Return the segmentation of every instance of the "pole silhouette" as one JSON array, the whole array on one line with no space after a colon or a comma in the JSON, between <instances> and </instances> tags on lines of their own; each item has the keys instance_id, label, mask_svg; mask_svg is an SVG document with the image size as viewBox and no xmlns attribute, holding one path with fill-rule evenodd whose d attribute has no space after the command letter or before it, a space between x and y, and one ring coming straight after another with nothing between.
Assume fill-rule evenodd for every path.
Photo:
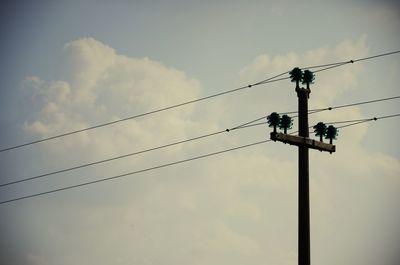
<instances>
[{"instance_id":1,"label":"pole silhouette","mask_svg":"<svg viewBox=\"0 0 400 265\"><path fill-rule=\"evenodd\" d=\"M308 147L304 145L300 145L298 148L298 221L298 265L310 265L310 217L309 194L309 152ZM309 138L308 113L308 100L310 92L309 86L307 83L307 88L296 87L296 90L298 98L299 130L299 137Z\"/></svg>"},{"instance_id":2,"label":"pole silhouette","mask_svg":"<svg viewBox=\"0 0 400 265\"><path fill-rule=\"evenodd\" d=\"M308 109L308 101L310 93L311 93L310 86L314 79L314 75L311 71L305 70L304 74L300 68L294 68L290 73L291 81L296 83L295 91L296 91L298 99L298 108L299 134L298 136L286 134L286 126L283 127L285 133L279 133L274 130L270 135L271 140L278 141L298 146L298 265L310 265L311 261L310 240L310 209L309 186L309 148L321 151L326 151L331 153L336 151L335 145L333 145L331 140L329 144L322 141L322 136L320 137L320 141L314 140L309 138ZM331 132L329 137L333 139L337 135L337 131L331 128ZM306 88L300 87L300 80L302 84L306 84Z\"/></svg>"}]
</instances>

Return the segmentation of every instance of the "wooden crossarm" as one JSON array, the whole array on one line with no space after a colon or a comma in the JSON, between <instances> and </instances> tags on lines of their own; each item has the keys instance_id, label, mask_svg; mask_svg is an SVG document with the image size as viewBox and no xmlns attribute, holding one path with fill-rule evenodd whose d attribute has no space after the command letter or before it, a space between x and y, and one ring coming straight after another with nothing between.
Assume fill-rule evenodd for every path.
<instances>
[{"instance_id":1,"label":"wooden crossarm","mask_svg":"<svg viewBox=\"0 0 400 265\"><path fill-rule=\"evenodd\" d=\"M270 137L270 139L274 141L278 141L292 145L301 146L307 146L308 148L315 149L320 151L324 151L329 152L331 153L336 151L336 146L328 143L326 143L316 140L305 137L298 136L280 133L277 133L271 132Z\"/></svg>"}]
</instances>

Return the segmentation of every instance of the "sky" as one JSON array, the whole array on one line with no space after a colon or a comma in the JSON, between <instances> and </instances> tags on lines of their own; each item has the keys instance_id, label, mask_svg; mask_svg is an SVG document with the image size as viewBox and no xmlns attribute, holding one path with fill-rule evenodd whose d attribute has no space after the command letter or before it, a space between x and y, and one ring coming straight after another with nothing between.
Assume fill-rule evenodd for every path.
<instances>
[{"instance_id":1,"label":"sky","mask_svg":"<svg viewBox=\"0 0 400 265\"><path fill-rule=\"evenodd\" d=\"M298 67L304 67L357 59L400 50L400 5L394 1L353 0L349 1L173 1L107 0L59 1L36 0L32 1L3 1L0 10L0 26L2 34L0 45L0 149L124 118L251 84ZM263 144L121 178L0 205L0 262L5 265L73 265L82 264L149 265L176 264L213 265L260 264L297 265L297 211L298 178L297 147L267 141ZM398 142L399 116L339 129L335 154L310 150L311 263L328 265L341 264L398 265L400 242L400 146ZM108 126L0 153L0 184L6 183L224 130L270 114L297 110L297 97L290 79L250 88ZM134 156L20 183L0 187L0 202L11 199L149 168L269 139L270 127L262 124ZM329 107L389 97L399 96L400 54L393 54L316 73L309 100L310 109ZM377 117L400 113L398 99L316 113L309 116L310 124ZM298 122L294 119L293 130L297 130Z\"/></svg>"}]
</instances>

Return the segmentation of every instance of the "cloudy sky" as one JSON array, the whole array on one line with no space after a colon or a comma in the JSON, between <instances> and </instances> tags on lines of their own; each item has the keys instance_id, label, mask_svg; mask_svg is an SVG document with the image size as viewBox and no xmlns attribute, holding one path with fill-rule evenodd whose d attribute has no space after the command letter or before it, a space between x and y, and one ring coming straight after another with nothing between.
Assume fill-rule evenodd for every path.
<instances>
[{"instance_id":1,"label":"cloudy sky","mask_svg":"<svg viewBox=\"0 0 400 265\"><path fill-rule=\"evenodd\" d=\"M0 18L2 38L0 44L0 149L135 115L250 84L292 69L366 57L400 49L400 6L394 1L353 0L319 1L154 1L117 0L57 1L36 0L32 1L2 1ZM297 149L292 146L269 142L263 144L144 173L33 198L0 204L0 263L6 265L76 265L80 264L151 265L176 264L213 265L260 264L297 265ZM340 129L336 153L332 154L310 151L311 235L312 264L336 265L375 264L398 265L400 242L400 145L398 141L399 117ZM259 86L162 112L65 137L0 153L0 180L1 184L142 150L230 128L274 112L294 111L298 107L293 83L286 80ZM6 200L135 171L269 139L270 128L262 125L220 134L192 142L26 182L0 187L0 201ZM350 64L316 74L309 103L310 108L321 108L400 95L400 54ZM310 124L385 116L400 113L398 99L310 115Z\"/></svg>"}]
</instances>

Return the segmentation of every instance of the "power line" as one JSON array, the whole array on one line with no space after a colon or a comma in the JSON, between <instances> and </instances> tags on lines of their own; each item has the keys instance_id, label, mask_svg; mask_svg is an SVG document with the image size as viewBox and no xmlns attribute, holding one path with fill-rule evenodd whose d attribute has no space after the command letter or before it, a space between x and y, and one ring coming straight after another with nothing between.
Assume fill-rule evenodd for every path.
<instances>
[{"instance_id":1,"label":"power line","mask_svg":"<svg viewBox=\"0 0 400 265\"><path fill-rule=\"evenodd\" d=\"M185 143L204 138L206 138L227 132L244 128L248 127L236 127L229 130L222 130L215 132L179 141L173 142L168 144L162 145L155 147L146 149L139 151L126 154L114 157L93 162L72 167L60 170L42 174L31 177L18 180L0 184L0 187L2 187L27 181L42 178L48 176L66 172L82 168L91 166L108 162L120 159L153 151Z\"/></svg>"},{"instance_id":2,"label":"power line","mask_svg":"<svg viewBox=\"0 0 400 265\"><path fill-rule=\"evenodd\" d=\"M202 101L216 97L235 92L256 86L258 85L270 83L283 80L284 79L274 79L277 77L287 73L287 72L280 74L264 80L256 83L225 91L207 96L192 100L173 105L167 107L161 108L147 112L136 115L131 116L113 121L100 124L81 129L41 139L1 149L0 148L0 152L3 152L23 147L43 142L75 134L90 130L99 128L130 120L149 115L180 107L191 104L197 102Z\"/></svg>"},{"instance_id":3,"label":"power line","mask_svg":"<svg viewBox=\"0 0 400 265\"><path fill-rule=\"evenodd\" d=\"M4 204L20 200L41 196L62 191L76 188L93 184L108 181L117 179L150 171L171 166L184 163L191 161L202 159L208 157L233 151L265 143L273 141L269 139L232 148L210 153L190 158L177 161L156 166L144 169L122 174L106 178L81 183L64 187L24 196L18 197L11 199L0 201L0 204ZM359 119L357 122L339 127L339 128L343 128L353 126L362 123L374 120L384 119L396 117L400 116L400 112L399 114L395 114L367 119L360 121ZM294 132L290 134L294 134Z\"/></svg>"},{"instance_id":4,"label":"power line","mask_svg":"<svg viewBox=\"0 0 400 265\"><path fill-rule=\"evenodd\" d=\"M354 60L354 62L357 62L367 60L374 59L376 58L390 55L400 53L400 50L396 50L398 51L394 51L380 54L367 57L361 58Z\"/></svg>"},{"instance_id":5,"label":"power line","mask_svg":"<svg viewBox=\"0 0 400 265\"><path fill-rule=\"evenodd\" d=\"M304 67L300 69L312 69L325 67L329 67L334 66L347 64L355 62L352 60L348 60L350 61L345 61L332 63L324 64L316 66Z\"/></svg>"},{"instance_id":6,"label":"power line","mask_svg":"<svg viewBox=\"0 0 400 265\"><path fill-rule=\"evenodd\" d=\"M104 163L136 155L142 154L148 152L157 150L192 141L212 136L226 132L225 130L216 132L207 134L196 137L191 138L184 140L171 143L151 148L143 150L122 155L89 163L76 166L60 170L55 171L34 176L1 184L0 183L0 187L2 187L27 181L42 178L48 176L66 172L95 165Z\"/></svg>"},{"instance_id":7,"label":"power line","mask_svg":"<svg viewBox=\"0 0 400 265\"><path fill-rule=\"evenodd\" d=\"M242 129L248 127L236 127L229 130L222 130L194 137L158 146L142 150L126 154L113 157L84 164L75 166L68 168L51 172L38 175L34 176L5 183L1 183L0 186L1 187L7 186L32 180L41 178L49 176L74 170L87 167L104 163L116 160L149 152L185 143L213 136L231 131L236 130Z\"/></svg>"},{"instance_id":8,"label":"power line","mask_svg":"<svg viewBox=\"0 0 400 265\"><path fill-rule=\"evenodd\" d=\"M373 120L373 117L372 119L370 118L366 119L359 119L349 120L341 121L327 122L324 123L328 124L341 124L348 123L359 122L363 122Z\"/></svg>"},{"instance_id":9,"label":"power line","mask_svg":"<svg viewBox=\"0 0 400 265\"><path fill-rule=\"evenodd\" d=\"M265 140L257 142L248 144L237 147L232 148L219 151L198 156L165 164L144 169L131 172L110 177L92 181L82 183L51 190L43 192L15 198L3 201L0 202L0 204L3 204L15 201L31 198L48 194L76 188L93 184L116 179L141 173L171 166L175 165L208 157L229 152L249 147L257 145L271 141L272 140Z\"/></svg>"},{"instance_id":10,"label":"power line","mask_svg":"<svg viewBox=\"0 0 400 265\"><path fill-rule=\"evenodd\" d=\"M391 55L395 54L400 53L400 50L396 50L398 51L389 52L376 55L367 57L360 58L352 60L345 61L339 62L330 63L317 66L304 67L301 69L311 69L325 67L329 67L333 66L334 67L357 62L367 60L374 59L380 57Z\"/></svg>"},{"instance_id":11,"label":"power line","mask_svg":"<svg viewBox=\"0 0 400 265\"><path fill-rule=\"evenodd\" d=\"M349 61L336 63L312 66L307 68L301 68L304 69L311 69L324 67L326 68L324 68L314 71L314 73L320 72L328 70L345 65L350 63L354 63L353 59ZM282 77L284 78L275 79L274 82L277 81L287 80L291 78L289 77ZM258 84L256 85L262 84L269 83L267 79L266 81L261 81L255 84ZM278 77L288 73L291 71L287 71L276 76L274 77ZM325 66L330 65L329 67L325 67Z\"/></svg>"},{"instance_id":12,"label":"power line","mask_svg":"<svg viewBox=\"0 0 400 265\"><path fill-rule=\"evenodd\" d=\"M329 66L319 70L314 71L314 73L322 72L323 71L328 70L342 66L350 63L354 63L354 61L353 60L349 60L351 61L336 64L336 65Z\"/></svg>"},{"instance_id":13,"label":"power line","mask_svg":"<svg viewBox=\"0 0 400 265\"><path fill-rule=\"evenodd\" d=\"M371 121L375 121L383 119L391 118L400 116L400 114L394 114L390 115L384 116L370 118L366 119L353 120L340 122L332 122L329 124L342 123L346 122L348 123L353 122L350 124L344 125L337 127L339 128L343 128L351 126L356 124L363 123Z\"/></svg>"},{"instance_id":14,"label":"power line","mask_svg":"<svg viewBox=\"0 0 400 265\"><path fill-rule=\"evenodd\" d=\"M243 128L252 127L250 126L246 126L251 124L253 123L261 120L266 119L267 116L265 115L261 117L250 121L239 125L231 128L226 129L227 132L229 132L229 131L238 129ZM280 114L286 114L297 113L297 111L289 111L291 112L287 112L279 113Z\"/></svg>"},{"instance_id":15,"label":"power line","mask_svg":"<svg viewBox=\"0 0 400 265\"><path fill-rule=\"evenodd\" d=\"M2 187L24 182L66 172L83 168L104 163L149 152L193 141L201 139L206 138L227 132L261 125L266 124L266 122L254 123L255 122L266 118L265 114L263 117L259 118L225 130L222 130L190 138L154 147L130 153L113 157L84 164L75 166L68 168L46 173L30 177L8 182L0 184L0 187ZM310 110L309 114L338 108L342 108L357 105L373 103L378 102L400 98L400 96L395 96L397 97L392 97L374 100L365 101L356 103L354 103L327 108L314 110ZM331 122L328 124L345 123L360 121L368 121L371 119L363 119L359 120L355 120L335 122ZM297 113L297 111L291 111L289 112L283 112L279 114L284 114Z\"/></svg>"},{"instance_id":16,"label":"power line","mask_svg":"<svg viewBox=\"0 0 400 265\"><path fill-rule=\"evenodd\" d=\"M287 79L288 78L282 78L276 79L279 77L289 73L289 71L285 71L287 72L284 72L269 78L263 80L255 83L251 85L246 86L249 87L260 85L263 84L268 83L272 80L277 81L279 81Z\"/></svg>"},{"instance_id":17,"label":"power line","mask_svg":"<svg viewBox=\"0 0 400 265\"><path fill-rule=\"evenodd\" d=\"M395 114L391 115L385 116L371 118L359 119L349 120L341 121L327 122L324 123L328 124L336 124L351 123L350 125L345 125L337 127L337 128L341 128L351 126L354 124L362 123L380 119L384 119L389 118L400 116L400 114ZM250 124L240 127L241 128L247 128L262 125L268 124L265 122L259 122L261 123L256 123ZM298 132L299 131L295 131L291 133L288 134L294 134ZM308 127L311 128L314 126L314 125L310 126Z\"/></svg>"},{"instance_id":18,"label":"power line","mask_svg":"<svg viewBox=\"0 0 400 265\"><path fill-rule=\"evenodd\" d=\"M349 127L355 125L367 122L380 120L383 119L392 118L400 116L400 114L393 114L391 115L381 116L377 117L360 119L347 120L341 121L328 122L324 122L324 123L329 124L337 124L350 123L348 124L342 125L337 127L338 129L341 128ZM315 126L313 125L308 127L311 128Z\"/></svg>"},{"instance_id":19,"label":"power line","mask_svg":"<svg viewBox=\"0 0 400 265\"><path fill-rule=\"evenodd\" d=\"M378 117L374 117L373 120L384 119L389 118L396 117L400 116L400 114L394 114L385 116Z\"/></svg>"},{"instance_id":20,"label":"power line","mask_svg":"<svg viewBox=\"0 0 400 265\"><path fill-rule=\"evenodd\" d=\"M400 98L400 96L392 96L394 97L390 97L359 102L341 105L330 107L316 109L312 109L308 111L308 114L314 114L320 112L326 111L327 110L331 110L350 107L353 106L361 105L379 102L391 100L398 99ZM228 131L244 127L244 128L248 127L252 127L247 125L249 125L253 124L253 123L267 118L268 115L264 115L259 118L253 120L231 128L225 130ZM288 114L297 113L297 111L291 111L289 112L282 112L278 114ZM298 116L296 116L291 117L294 118ZM262 123L260 123L255 124L258 125Z\"/></svg>"},{"instance_id":21,"label":"power line","mask_svg":"<svg viewBox=\"0 0 400 265\"><path fill-rule=\"evenodd\" d=\"M390 100L396 99L400 98L400 96L392 96L394 97L390 97L378 99L373 100L365 101L354 103L342 105L331 107L317 109L311 110L309 111L321 111L337 109L343 108L360 105L368 104L373 103Z\"/></svg>"},{"instance_id":22,"label":"power line","mask_svg":"<svg viewBox=\"0 0 400 265\"><path fill-rule=\"evenodd\" d=\"M68 132L45 138L38 140L33 141L0 149L0 152L3 152L47 141L75 134L94 129L111 125L133 119L149 115L168 110L180 107L197 102L228 94L263 84L265 84L289 79L289 77L282 78L276 79L279 77L289 73L289 71L287 71L255 83L229 90L207 96L192 100L191 100L166 107L127 117L113 121L100 124ZM400 50L398 51L389 52L367 57L347 61L325 64L307 67L309 69L325 67L325 68L316 71L314 72L319 72L342 66L346 64L351 63L373 59L380 57L396 54L400 52Z\"/></svg>"}]
</instances>

